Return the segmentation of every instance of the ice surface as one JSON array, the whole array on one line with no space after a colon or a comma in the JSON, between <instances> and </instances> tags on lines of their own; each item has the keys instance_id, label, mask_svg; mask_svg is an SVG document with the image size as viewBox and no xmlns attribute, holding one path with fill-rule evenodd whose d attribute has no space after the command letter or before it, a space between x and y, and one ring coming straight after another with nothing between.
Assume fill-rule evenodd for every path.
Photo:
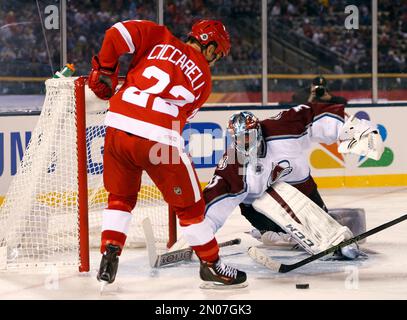
<instances>
[{"instance_id":1,"label":"ice surface","mask_svg":"<svg viewBox=\"0 0 407 320\"><path fill-rule=\"evenodd\" d=\"M123 250L116 282L108 287L100 295L100 285L95 279L100 257L98 252L92 252L92 269L89 274L63 273L51 269L46 274L34 275L0 273L0 299L158 299L182 300L207 299L223 300L280 299L407 299L407 220L368 238L362 247L369 255L368 260L346 261L317 261L286 274L277 274L255 263L246 253L248 247L261 244L245 232L252 228L238 212L234 212L218 234L218 241L225 241L239 236L242 240L242 244L221 249L223 260L247 272L249 284L248 288L231 290L203 290L199 288L200 281L198 273L199 266L197 258L188 263L182 263L153 270L149 266L146 249ZM365 209L367 220L367 230L407 213L407 188L368 188L364 189L344 189L320 190L328 207L352 207ZM271 256L285 262L292 263L305 257L301 251L274 249L266 249ZM310 289L299 290L295 288L296 283L309 283Z\"/></svg>"}]
</instances>

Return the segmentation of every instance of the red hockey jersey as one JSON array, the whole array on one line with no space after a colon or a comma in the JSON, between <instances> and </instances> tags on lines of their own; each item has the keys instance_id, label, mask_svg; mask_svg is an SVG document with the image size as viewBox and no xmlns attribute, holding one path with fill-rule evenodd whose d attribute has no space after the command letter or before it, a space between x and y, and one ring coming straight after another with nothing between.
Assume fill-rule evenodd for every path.
<instances>
[{"instance_id":1,"label":"red hockey jersey","mask_svg":"<svg viewBox=\"0 0 407 320\"><path fill-rule=\"evenodd\" d=\"M133 20L117 23L106 32L105 38L99 54L99 62L105 67L114 67L121 55L127 53L134 55L126 77L125 83L110 100L110 107L105 120L106 125L155 141L183 149L182 130L187 121L191 119L207 99L211 91L211 77L209 65L202 53L181 41L170 33L166 27L149 21Z\"/></svg>"}]
</instances>

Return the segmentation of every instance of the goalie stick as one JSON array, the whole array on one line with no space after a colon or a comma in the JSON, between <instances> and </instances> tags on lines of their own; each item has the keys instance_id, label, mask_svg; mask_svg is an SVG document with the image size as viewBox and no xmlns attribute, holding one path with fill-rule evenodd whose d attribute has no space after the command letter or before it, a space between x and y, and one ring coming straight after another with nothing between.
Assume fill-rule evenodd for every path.
<instances>
[{"instance_id":1,"label":"goalie stick","mask_svg":"<svg viewBox=\"0 0 407 320\"><path fill-rule=\"evenodd\" d=\"M192 259L193 249L190 247L162 254L157 254L157 250L155 244L155 240L154 235L149 217L143 219L142 224L143 229L146 239L146 244L149 258L150 266L153 268L157 268L166 265L183 261L187 261ZM219 247L223 247L228 246L239 244L241 243L241 239L237 238L225 242L219 243Z\"/></svg>"},{"instance_id":2,"label":"goalie stick","mask_svg":"<svg viewBox=\"0 0 407 320\"><path fill-rule=\"evenodd\" d=\"M361 240L381 231L387 228L399 223L407 219L407 214L398 218L383 224L352 238L344 241L319 253L299 261L293 264L286 264L280 263L274 260L258 249L254 247L249 247L248 252L249 256L259 263L274 271L282 273L286 273L291 271L316 260L337 250L348 245Z\"/></svg>"},{"instance_id":3,"label":"goalie stick","mask_svg":"<svg viewBox=\"0 0 407 320\"><path fill-rule=\"evenodd\" d=\"M159 255L157 255L156 260L156 261L153 267L158 267L178 262L191 260L193 252L192 247L191 249L190 247L166 253ZM237 238L225 242L219 243L219 247L224 247L239 244L241 243L241 239Z\"/></svg>"}]
</instances>

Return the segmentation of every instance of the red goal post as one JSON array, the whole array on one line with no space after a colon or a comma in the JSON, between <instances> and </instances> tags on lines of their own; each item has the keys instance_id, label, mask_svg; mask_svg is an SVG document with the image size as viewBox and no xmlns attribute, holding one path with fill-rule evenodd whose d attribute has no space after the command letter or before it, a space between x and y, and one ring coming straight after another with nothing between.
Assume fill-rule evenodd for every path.
<instances>
[{"instance_id":1,"label":"red goal post","mask_svg":"<svg viewBox=\"0 0 407 320\"><path fill-rule=\"evenodd\" d=\"M77 266L82 273L90 270L90 248L100 246L101 216L107 200L107 194L103 187L103 146L105 127L103 123L108 104L95 96L87 86L87 77L69 77L71 78L51 79L46 80L46 95L42 111L16 175L13 179L3 204L0 208L0 269L12 270L33 269L50 266ZM126 247L140 247L145 240L140 221L146 216L150 218L158 247L164 250L176 242L176 217L148 176L144 173L138 202L133 212L133 219L128 236Z\"/></svg>"},{"instance_id":2,"label":"red goal post","mask_svg":"<svg viewBox=\"0 0 407 320\"><path fill-rule=\"evenodd\" d=\"M77 137L78 159L78 166L79 188L78 194L79 202L79 216L78 214L80 229L79 235L80 249L80 256L81 264L79 267L79 272L88 272L90 267L89 259L89 243L88 210L88 193L87 172L86 119L85 87L87 84L87 77L81 75L75 82L75 95L77 110ZM168 235L167 248L170 248L177 240L177 236L176 215L169 205L168 207ZM124 77L119 79L123 81Z\"/></svg>"}]
</instances>

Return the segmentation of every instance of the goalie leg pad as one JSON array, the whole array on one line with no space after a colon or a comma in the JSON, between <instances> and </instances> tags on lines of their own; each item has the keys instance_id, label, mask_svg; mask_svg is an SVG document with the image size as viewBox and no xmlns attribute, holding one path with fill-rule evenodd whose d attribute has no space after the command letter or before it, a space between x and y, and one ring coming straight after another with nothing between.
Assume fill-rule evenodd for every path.
<instances>
[{"instance_id":1,"label":"goalie leg pad","mask_svg":"<svg viewBox=\"0 0 407 320\"><path fill-rule=\"evenodd\" d=\"M276 223L289 234L309 253L315 254L352 236L352 232L346 227L341 225L331 217L322 209L307 197L295 188L288 184L283 182L278 182L266 191L263 196L253 202L253 207L258 211L265 215Z\"/></svg>"},{"instance_id":2,"label":"goalie leg pad","mask_svg":"<svg viewBox=\"0 0 407 320\"><path fill-rule=\"evenodd\" d=\"M264 215L255 210L252 205L244 204L243 203L239 205L239 206L241 210L241 214L251 223L253 227L260 231L262 234L266 231L282 232L283 230L275 223Z\"/></svg>"}]
</instances>

